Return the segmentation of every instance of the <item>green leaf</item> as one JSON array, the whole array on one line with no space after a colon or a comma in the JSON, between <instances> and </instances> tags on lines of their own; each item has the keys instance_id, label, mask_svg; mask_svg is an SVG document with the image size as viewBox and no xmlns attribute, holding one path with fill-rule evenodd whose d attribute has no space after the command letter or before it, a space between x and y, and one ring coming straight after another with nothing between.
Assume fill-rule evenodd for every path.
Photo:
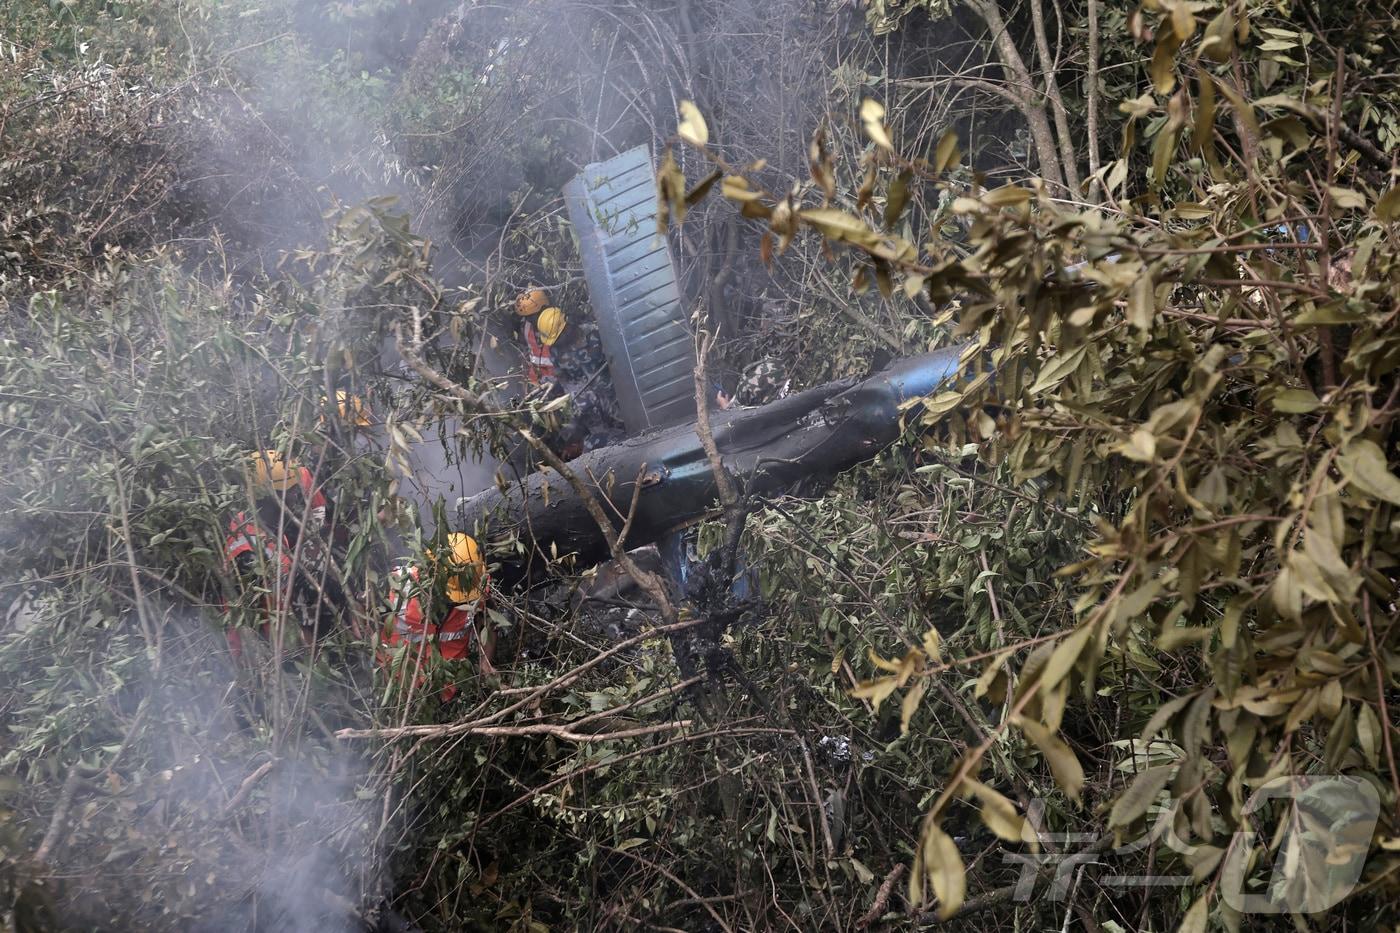
<instances>
[{"instance_id":1,"label":"green leaf","mask_svg":"<svg viewBox=\"0 0 1400 933\"><path fill-rule=\"evenodd\" d=\"M1272 404L1276 411L1287 414L1305 414L1315 410L1321 404L1316 395L1307 389L1294 388L1284 390L1276 394L1272 400Z\"/></svg>"},{"instance_id":2,"label":"green leaf","mask_svg":"<svg viewBox=\"0 0 1400 933\"><path fill-rule=\"evenodd\" d=\"M1176 933L1205 933L1208 919L1208 895L1202 895L1192 905L1187 912L1182 922L1178 928Z\"/></svg>"},{"instance_id":3,"label":"green leaf","mask_svg":"<svg viewBox=\"0 0 1400 933\"><path fill-rule=\"evenodd\" d=\"M1153 281L1151 277L1145 273L1136 278L1129 296L1127 314L1128 321L1137 331L1145 333L1151 329L1156 312Z\"/></svg>"},{"instance_id":4,"label":"green leaf","mask_svg":"<svg viewBox=\"0 0 1400 933\"><path fill-rule=\"evenodd\" d=\"M884 225L887 230L892 229L902 214L909 201L909 183L912 179L912 172L906 168L890 184L886 198L886 207L884 213Z\"/></svg>"},{"instance_id":5,"label":"green leaf","mask_svg":"<svg viewBox=\"0 0 1400 933\"><path fill-rule=\"evenodd\" d=\"M1126 827L1143 815L1165 787L1175 769L1175 765L1163 765L1141 772L1115 802L1110 812L1109 827Z\"/></svg>"},{"instance_id":6,"label":"green leaf","mask_svg":"<svg viewBox=\"0 0 1400 933\"><path fill-rule=\"evenodd\" d=\"M1185 707L1194 697L1190 693L1183 696L1170 700L1158 707L1141 733L1141 741L1149 742L1164 728L1169 724L1173 717Z\"/></svg>"},{"instance_id":7,"label":"green leaf","mask_svg":"<svg viewBox=\"0 0 1400 933\"><path fill-rule=\"evenodd\" d=\"M1400 506L1400 480L1390 471L1384 454L1379 446L1372 441L1358 437L1348 443L1338 458L1338 466L1351 484L1367 494Z\"/></svg>"},{"instance_id":8,"label":"green leaf","mask_svg":"<svg viewBox=\"0 0 1400 933\"><path fill-rule=\"evenodd\" d=\"M1378 758L1382 732L1379 719L1369 703L1361 703L1356 721L1356 731L1358 743L1369 765L1373 769L1378 767Z\"/></svg>"},{"instance_id":9,"label":"green leaf","mask_svg":"<svg viewBox=\"0 0 1400 933\"><path fill-rule=\"evenodd\" d=\"M1089 349L1089 344L1083 344L1067 352L1059 354L1042 367L1036 379L1027 392L1032 396L1042 395L1055 388L1077 369L1083 361Z\"/></svg>"}]
</instances>

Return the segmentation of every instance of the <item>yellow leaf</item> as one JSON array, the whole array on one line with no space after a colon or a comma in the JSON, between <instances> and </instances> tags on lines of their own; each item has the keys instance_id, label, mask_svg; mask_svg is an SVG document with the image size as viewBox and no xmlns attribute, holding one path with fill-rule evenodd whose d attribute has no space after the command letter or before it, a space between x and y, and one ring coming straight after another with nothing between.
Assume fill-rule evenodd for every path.
<instances>
[{"instance_id":1,"label":"yellow leaf","mask_svg":"<svg viewBox=\"0 0 1400 933\"><path fill-rule=\"evenodd\" d=\"M1174 64L1175 54L1181 43L1173 30L1164 30L1160 33L1149 68L1149 72L1155 91L1162 96L1170 93L1175 85L1176 81Z\"/></svg>"},{"instance_id":2,"label":"yellow leaf","mask_svg":"<svg viewBox=\"0 0 1400 933\"><path fill-rule=\"evenodd\" d=\"M892 230L902 214L909 201L909 183L912 179L912 172L907 169L899 174L889 186L886 197L886 207L884 213L884 225L887 230Z\"/></svg>"},{"instance_id":3,"label":"yellow leaf","mask_svg":"<svg viewBox=\"0 0 1400 933\"><path fill-rule=\"evenodd\" d=\"M1151 182L1154 187L1162 185L1172 160L1181 133L1180 129L1165 125L1159 132L1153 143L1152 156Z\"/></svg>"},{"instance_id":4,"label":"yellow leaf","mask_svg":"<svg viewBox=\"0 0 1400 933\"><path fill-rule=\"evenodd\" d=\"M934 172L943 172L957 165L959 155L958 140L955 130L949 129L944 132L936 146L934 161Z\"/></svg>"},{"instance_id":5,"label":"yellow leaf","mask_svg":"<svg viewBox=\"0 0 1400 933\"><path fill-rule=\"evenodd\" d=\"M930 423L958 407L963 402L963 393L954 391L940 393L923 402L923 411L925 422Z\"/></svg>"},{"instance_id":6,"label":"yellow leaf","mask_svg":"<svg viewBox=\"0 0 1400 933\"><path fill-rule=\"evenodd\" d=\"M1137 428L1128 440L1117 446L1116 450L1126 458L1138 462L1149 463L1153 460L1156 450L1156 439L1152 432L1145 428Z\"/></svg>"},{"instance_id":7,"label":"yellow leaf","mask_svg":"<svg viewBox=\"0 0 1400 933\"><path fill-rule=\"evenodd\" d=\"M1366 206L1366 199L1362 194L1352 189L1334 186L1327 188L1334 204L1338 207L1345 209L1353 209L1364 210Z\"/></svg>"},{"instance_id":8,"label":"yellow leaf","mask_svg":"<svg viewBox=\"0 0 1400 933\"><path fill-rule=\"evenodd\" d=\"M1210 627L1181 627L1174 626L1162 630L1155 642L1157 648L1165 652L1172 652L1185 645L1207 641L1214 635L1214 629Z\"/></svg>"},{"instance_id":9,"label":"yellow leaf","mask_svg":"<svg viewBox=\"0 0 1400 933\"><path fill-rule=\"evenodd\" d=\"M1012 721L1041 752L1049 764L1056 781L1072 801L1080 803L1082 787L1085 781L1084 771L1073 752L1059 737L1053 734L1043 724L1018 715Z\"/></svg>"},{"instance_id":10,"label":"yellow leaf","mask_svg":"<svg viewBox=\"0 0 1400 933\"><path fill-rule=\"evenodd\" d=\"M1156 106L1155 99L1149 94L1143 94L1136 98L1121 102L1118 106L1119 111L1135 118L1144 117L1151 113Z\"/></svg>"},{"instance_id":11,"label":"yellow leaf","mask_svg":"<svg viewBox=\"0 0 1400 933\"><path fill-rule=\"evenodd\" d=\"M1031 198L1031 192L1024 188L1012 185L1007 185L987 192L980 198L984 203L993 207L1001 207L1014 206L1026 203Z\"/></svg>"},{"instance_id":12,"label":"yellow leaf","mask_svg":"<svg viewBox=\"0 0 1400 933\"><path fill-rule=\"evenodd\" d=\"M1012 651L1006 651L997 656L984 670L977 680L974 692L974 696L979 699L989 695L994 683L1002 674L1002 668L1011 655ZM993 701L1000 702L1000 698Z\"/></svg>"},{"instance_id":13,"label":"yellow leaf","mask_svg":"<svg viewBox=\"0 0 1400 933\"><path fill-rule=\"evenodd\" d=\"M1341 711L1344 698L1341 684L1339 680L1333 679L1326 682L1319 691L1318 698L1318 712L1329 721L1335 720Z\"/></svg>"},{"instance_id":14,"label":"yellow leaf","mask_svg":"<svg viewBox=\"0 0 1400 933\"><path fill-rule=\"evenodd\" d=\"M925 654L936 663L940 661L941 653L941 646L942 642L940 633L936 629L931 627L924 634L922 640L922 644Z\"/></svg>"},{"instance_id":15,"label":"yellow leaf","mask_svg":"<svg viewBox=\"0 0 1400 933\"><path fill-rule=\"evenodd\" d=\"M1169 6L1173 31L1179 40L1183 42L1188 39L1194 34L1196 25L1195 19L1187 3L1182 0L1175 0L1163 6Z\"/></svg>"},{"instance_id":16,"label":"yellow leaf","mask_svg":"<svg viewBox=\"0 0 1400 933\"><path fill-rule=\"evenodd\" d=\"M940 905L938 915L939 919L947 919L955 914L961 907L966 895L966 871L956 845L951 838L930 821L926 826L921 848L924 868Z\"/></svg>"},{"instance_id":17,"label":"yellow leaf","mask_svg":"<svg viewBox=\"0 0 1400 933\"><path fill-rule=\"evenodd\" d=\"M898 678L891 676L862 682L850 691L850 696L869 700L877 713L880 706L898 687Z\"/></svg>"},{"instance_id":18,"label":"yellow leaf","mask_svg":"<svg viewBox=\"0 0 1400 933\"><path fill-rule=\"evenodd\" d=\"M1193 881L1200 883L1213 874L1225 852L1223 848L1207 845L1200 845L1184 856L1187 863L1191 868Z\"/></svg>"},{"instance_id":19,"label":"yellow leaf","mask_svg":"<svg viewBox=\"0 0 1400 933\"><path fill-rule=\"evenodd\" d=\"M678 134L684 140L698 147L704 147L708 141L708 129L705 121L697 106L692 101L682 100L679 104L679 109L681 121L678 127Z\"/></svg>"},{"instance_id":20,"label":"yellow leaf","mask_svg":"<svg viewBox=\"0 0 1400 933\"><path fill-rule=\"evenodd\" d=\"M706 196L713 186L723 175L722 170L717 168L700 181L696 186L685 194L684 201L685 205L692 206L697 203Z\"/></svg>"},{"instance_id":21,"label":"yellow leaf","mask_svg":"<svg viewBox=\"0 0 1400 933\"><path fill-rule=\"evenodd\" d=\"M1302 617L1302 589L1292 567L1286 562L1279 572L1270 588L1270 596L1275 610L1285 619L1296 620Z\"/></svg>"},{"instance_id":22,"label":"yellow leaf","mask_svg":"<svg viewBox=\"0 0 1400 933\"><path fill-rule=\"evenodd\" d=\"M1224 63L1230 59L1230 54L1235 46L1234 32L1235 28L1233 6L1228 4L1209 22L1199 49L1200 54L1217 63Z\"/></svg>"},{"instance_id":23,"label":"yellow leaf","mask_svg":"<svg viewBox=\"0 0 1400 933\"><path fill-rule=\"evenodd\" d=\"M741 176L725 176L721 183L721 193L725 198L743 203L757 200L762 196L761 192L754 191L750 187L747 180Z\"/></svg>"},{"instance_id":24,"label":"yellow leaf","mask_svg":"<svg viewBox=\"0 0 1400 933\"><path fill-rule=\"evenodd\" d=\"M1057 645L1043 669L1040 680L1040 690L1043 696L1056 686L1072 669L1092 633L1092 629L1086 624L1076 630Z\"/></svg>"},{"instance_id":25,"label":"yellow leaf","mask_svg":"<svg viewBox=\"0 0 1400 933\"><path fill-rule=\"evenodd\" d=\"M1400 219L1400 186L1394 186L1379 198L1373 210L1376 217L1383 222L1390 222Z\"/></svg>"},{"instance_id":26,"label":"yellow leaf","mask_svg":"<svg viewBox=\"0 0 1400 933\"><path fill-rule=\"evenodd\" d=\"M1145 743L1149 742L1164 728L1170 723L1174 716L1184 708L1194 697L1188 694L1168 701L1159 706L1142 732L1141 741Z\"/></svg>"},{"instance_id":27,"label":"yellow leaf","mask_svg":"<svg viewBox=\"0 0 1400 933\"><path fill-rule=\"evenodd\" d=\"M882 657L872 648L867 648L868 659L879 669L896 673L901 670L901 666L900 662L886 660Z\"/></svg>"},{"instance_id":28,"label":"yellow leaf","mask_svg":"<svg viewBox=\"0 0 1400 933\"><path fill-rule=\"evenodd\" d=\"M858 245L869 246L878 244L880 237L859 218L846 212L832 208L816 208L799 211L798 216L804 222L814 227L824 235L833 240L850 242Z\"/></svg>"},{"instance_id":29,"label":"yellow leaf","mask_svg":"<svg viewBox=\"0 0 1400 933\"><path fill-rule=\"evenodd\" d=\"M918 707L926 688L926 680L919 680L906 693L901 702L901 735L908 734L909 724Z\"/></svg>"},{"instance_id":30,"label":"yellow leaf","mask_svg":"<svg viewBox=\"0 0 1400 933\"><path fill-rule=\"evenodd\" d=\"M861 104L860 115L866 132L874 142L887 150L893 151L893 145L883 124L885 109L880 103L870 98L866 98Z\"/></svg>"},{"instance_id":31,"label":"yellow leaf","mask_svg":"<svg viewBox=\"0 0 1400 933\"><path fill-rule=\"evenodd\" d=\"M1007 798L995 790L975 780L967 779L967 787L977 797L981 804L981 817L987 828L1000 838L1009 842L1022 842L1025 838L1025 820L1017 811L1015 805Z\"/></svg>"},{"instance_id":32,"label":"yellow leaf","mask_svg":"<svg viewBox=\"0 0 1400 933\"><path fill-rule=\"evenodd\" d=\"M1198 91L1194 114L1191 144L1193 149L1213 158L1213 148L1208 151L1206 146L1210 145L1215 116L1215 98L1213 82L1203 75L1198 75Z\"/></svg>"}]
</instances>

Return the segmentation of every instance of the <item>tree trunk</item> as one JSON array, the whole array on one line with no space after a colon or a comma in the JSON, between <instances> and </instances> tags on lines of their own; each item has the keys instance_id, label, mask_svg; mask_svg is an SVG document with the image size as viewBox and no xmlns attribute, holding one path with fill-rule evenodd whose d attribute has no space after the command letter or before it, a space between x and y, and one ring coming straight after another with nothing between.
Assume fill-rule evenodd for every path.
<instances>
[{"instance_id":1,"label":"tree trunk","mask_svg":"<svg viewBox=\"0 0 1400 933\"><path fill-rule=\"evenodd\" d=\"M1070 191L1059 154L1055 136L1046 113L1042 97L1036 90L1030 72L1009 33L1006 24L996 0L963 0L987 25L995 51L1008 73L1008 83L1018 102L1018 106L1026 120L1032 143L1035 147L1041 175L1048 183L1066 192Z\"/></svg>"}]
</instances>

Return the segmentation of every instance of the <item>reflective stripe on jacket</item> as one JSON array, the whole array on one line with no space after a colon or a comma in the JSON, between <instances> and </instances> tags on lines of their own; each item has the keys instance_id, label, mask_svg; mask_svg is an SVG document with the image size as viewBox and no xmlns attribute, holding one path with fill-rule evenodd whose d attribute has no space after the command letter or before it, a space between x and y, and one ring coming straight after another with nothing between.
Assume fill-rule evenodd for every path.
<instances>
[{"instance_id":1,"label":"reflective stripe on jacket","mask_svg":"<svg viewBox=\"0 0 1400 933\"><path fill-rule=\"evenodd\" d=\"M528 350L526 370L527 381L534 385L538 385L545 381L552 381L555 377L555 368L551 348L544 344L533 322L527 320L524 324L524 334Z\"/></svg>"},{"instance_id":2,"label":"reflective stripe on jacket","mask_svg":"<svg viewBox=\"0 0 1400 933\"><path fill-rule=\"evenodd\" d=\"M476 637L475 619L482 607L486 596L486 585L483 580L481 598L469 604L452 606L439 624L424 619L422 598L418 592L419 568L411 566L396 570L391 578L392 618L386 628L384 641L387 646L405 643L415 644L428 640L438 644L440 653L447 658L464 658Z\"/></svg>"},{"instance_id":3,"label":"reflective stripe on jacket","mask_svg":"<svg viewBox=\"0 0 1400 933\"><path fill-rule=\"evenodd\" d=\"M283 536L280 549L271 535L264 534L255 521L249 518L246 513L239 511L229 523L225 547L225 557L229 567L234 565L236 558L247 553L256 553L260 545L264 556L271 565L275 564L283 575L290 574L292 567L292 553L288 540Z\"/></svg>"}]
</instances>

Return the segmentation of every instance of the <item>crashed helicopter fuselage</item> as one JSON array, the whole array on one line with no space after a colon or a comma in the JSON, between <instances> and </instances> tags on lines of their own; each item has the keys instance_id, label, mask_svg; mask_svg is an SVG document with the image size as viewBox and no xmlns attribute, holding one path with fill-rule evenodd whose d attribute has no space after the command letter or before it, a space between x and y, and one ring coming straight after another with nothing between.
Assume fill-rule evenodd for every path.
<instances>
[{"instance_id":1,"label":"crashed helicopter fuselage","mask_svg":"<svg viewBox=\"0 0 1400 933\"><path fill-rule=\"evenodd\" d=\"M962 348L955 347L900 360L868 378L827 383L762 406L711 413L713 437L725 470L739 478L746 493L771 496L802 483L808 489L821 485L852 466L871 459L901 436L903 404L927 395L959 373ZM714 474L693 422L643 434L577 457L567 465L601 502L618 530L637 500L626 543L628 549L651 543L713 512L717 494ZM551 470L528 475L503 491L493 488L459 503L459 526L498 546L491 549L501 563L493 576L504 584L516 583L549 559L571 555L580 569L610 557L607 541L582 500L563 477ZM501 547L511 538L521 546Z\"/></svg>"}]
</instances>

